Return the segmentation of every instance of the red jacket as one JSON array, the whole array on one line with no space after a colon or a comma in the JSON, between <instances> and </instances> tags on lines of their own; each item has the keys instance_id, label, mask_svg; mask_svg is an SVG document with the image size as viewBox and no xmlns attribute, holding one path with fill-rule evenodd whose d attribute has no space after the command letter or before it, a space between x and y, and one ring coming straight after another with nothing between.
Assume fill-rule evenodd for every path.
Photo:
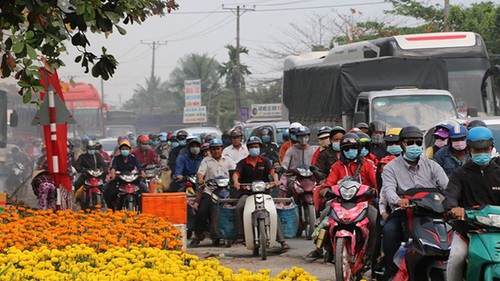
<instances>
[{"instance_id":1,"label":"red jacket","mask_svg":"<svg viewBox=\"0 0 500 281\"><path fill-rule=\"evenodd\" d=\"M145 164L149 165L150 164L158 164L158 158L157 154L154 150L150 148L144 153L139 149L141 148L135 148L137 149L133 149L131 153L138 159L141 164Z\"/></svg>"},{"instance_id":2,"label":"red jacket","mask_svg":"<svg viewBox=\"0 0 500 281\"><path fill-rule=\"evenodd\" d=\"M324 186L328 186L330 187L336 185L338 181L342 179L346 176L352 177L356 171L357 163L349 161L345 165L343 161L338 161L333 164L328 177ZM363 161L363 163L359 175L361 178L361 183L372 187L377 189L376 176L376 172L373 166L373 164L367 161Z\"/></svg>"},{"instance_id":3,"label":"red jacket","mask_svg":"<svg viewBox=\"0 0 500 281\"><path fill-rule=\"evenodd\" d=\"M315 152L313 155L312 162L311 166L312 164L312 166L316 166L317 159L319 155L322 150L321 151L321 147L319 147Z\"/></svg>"}]
</instances>

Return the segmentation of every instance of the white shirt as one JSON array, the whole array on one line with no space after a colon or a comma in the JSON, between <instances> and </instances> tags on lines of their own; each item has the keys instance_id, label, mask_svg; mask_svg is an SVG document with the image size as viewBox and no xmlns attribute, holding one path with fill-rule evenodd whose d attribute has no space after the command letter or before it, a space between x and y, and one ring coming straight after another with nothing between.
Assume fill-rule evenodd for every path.
<instances>
[{"instance_id":1,"label":"white shirt","mask_svg":"<svg viewBox=\"0 0 500 281\"><path fill-rule=\"evenodd\" d=\"M223 150L222 155L227 157L231 159L236 163L237 163L241 160L249 155L249 153L247 147L243 145L241 145L239 150L237 149L232 145L230 145Z\"/></svg>"}]
</instances>

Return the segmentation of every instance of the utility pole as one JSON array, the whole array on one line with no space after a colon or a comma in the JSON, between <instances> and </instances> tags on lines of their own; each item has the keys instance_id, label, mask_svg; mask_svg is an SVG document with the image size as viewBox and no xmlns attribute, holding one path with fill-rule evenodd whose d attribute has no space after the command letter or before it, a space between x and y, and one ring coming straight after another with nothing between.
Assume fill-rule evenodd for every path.
<instances>
[{"instance_id":1,"label":"utility pole","mask_svg":"<svg viewBox=\"0 0 500 281\"><path fill-rule=\"evenodd\" d=\"M227 8L222 5L223 9L231 10L236 16L237 21L236 24L236 68L234 73L236 82L235 89L235 114L237 119L240 119L241 91L241 72L240 65L241 67L240 60L240 16L244 14L247 11L255 11L255 6L248 8L245 6L240 7L239 5L234 8Z\"/></svg>"},{"instance_id":2,"label":"utility pole","mask_svg":"<svg viewBox=\"0 0 500 281\"><path fill-rule=\"evenodd\" d=\"M156 41L148 42L144 40L141 40L141 44L147 45L151 47L153 51L152 54L152 64L151 77L154 77L155 61L155 52L157 47L163 45L167 45L167 41Z\"/></svg>"},{"instance_id":3,"label":"utility pole","mask_svg":"<svg viewBox=\"0 0 500 281\"><path fill-rule=\"evenodd\" d=\"M444 32L448 32L450 31L449 28L448 19L450 8L450 0L444 0Z\"/></svg>"}]
</instances>

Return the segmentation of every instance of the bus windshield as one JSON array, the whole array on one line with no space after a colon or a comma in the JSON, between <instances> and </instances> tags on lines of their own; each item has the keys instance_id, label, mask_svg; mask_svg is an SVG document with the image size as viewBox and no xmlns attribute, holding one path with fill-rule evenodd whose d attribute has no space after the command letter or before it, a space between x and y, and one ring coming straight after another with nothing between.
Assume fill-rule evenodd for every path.
<instances>
[{"instance_id":1,"label":"bus windshield","mask_svg":"<svg viewBox=\"0 0 500 281\"><path fill-rule=\"evenodd\" d=\"M90 137L99 137L103 135L103 131L102 116L100 109L92 108L78 108L72 110L74 117L77 122L77 124L71 126L77 126L74 128L70 128L69 131L73 131L77 135L86 135Z\"/></svg>"},{"instance_id":2,"label":"bus windshield","mask_svg":"<svg viewBox=\"0 0 500 281\"><path fill-rule=\"evenodd\" d=\"M384 97L374 98L372 101L372 120L379 120L385 123L388 128L402 127L410 125L416 126L424 130L433 126L439 121L457 117L453 102L451 98L446 96L437 96L427 95L423 96L413 95L412 96Z\"/></svg>"}]
</instances>

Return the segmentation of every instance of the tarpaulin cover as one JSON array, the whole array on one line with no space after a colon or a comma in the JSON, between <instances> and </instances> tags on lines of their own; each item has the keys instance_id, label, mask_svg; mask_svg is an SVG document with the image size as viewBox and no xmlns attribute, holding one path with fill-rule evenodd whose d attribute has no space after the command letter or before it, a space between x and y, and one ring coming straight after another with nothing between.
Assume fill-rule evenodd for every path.
<instances>
[{"instance_id":1,"label":"tarpaulin cover","mask_svg":"<svg viewBox=\"0 0 500 281\"><path fill-rule=\"evenodd\" d=\"M448 90L448 73L446 64L443 60L435 59L407 58L385 57L373 59L330 65L322 65L293 68L284 72L283 89L283 100L288 109L291 120L299 120L305 118L314 118L325 119L339 117L344 111L347 115L353 113L358 93L369 91L388 90L397 87L415 87L421 89L435 89Z\"/></svg>"}]
</instances>

